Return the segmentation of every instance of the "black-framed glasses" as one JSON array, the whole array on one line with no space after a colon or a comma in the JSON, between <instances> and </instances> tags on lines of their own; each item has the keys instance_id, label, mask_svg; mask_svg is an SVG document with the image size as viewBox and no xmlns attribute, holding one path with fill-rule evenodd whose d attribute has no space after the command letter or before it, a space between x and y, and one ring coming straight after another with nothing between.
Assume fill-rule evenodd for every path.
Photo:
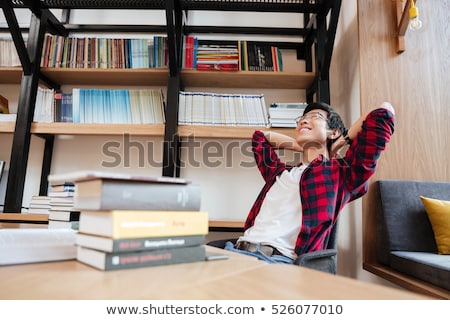
<instances>
[{"instance_id":1,"label":"black-framed glasses","mask_svg":"<svg viewBox=\"0 0 450 320\"><path fill-rule=\"evenodd\" d=\"M321 119L327 121L327 119L322 113L318 112L311 112L307 114L299 117L295 119L297 125L304 120L310 121L311 120L316 120Z\"/></svg>"}]
</instances>

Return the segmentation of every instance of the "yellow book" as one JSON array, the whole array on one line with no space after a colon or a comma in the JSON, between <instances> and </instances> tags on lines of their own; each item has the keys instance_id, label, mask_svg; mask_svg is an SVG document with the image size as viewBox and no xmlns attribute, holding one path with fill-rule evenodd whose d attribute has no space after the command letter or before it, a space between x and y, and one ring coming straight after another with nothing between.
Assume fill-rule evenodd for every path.
<instances>
[{"instance_id":1,"label":"yellow book","mask_svg":"<svg viewBox=\"0 0 450 320\"><path fill-rule=\"evenodd\" d=\"M109 211L82 210L80 214L79 232L118 239L123 238L154 237L192 235L206 235L208 232L208 213L200 211L176 211L136 210L107 210Z\"/></svg>"}]
</instances>

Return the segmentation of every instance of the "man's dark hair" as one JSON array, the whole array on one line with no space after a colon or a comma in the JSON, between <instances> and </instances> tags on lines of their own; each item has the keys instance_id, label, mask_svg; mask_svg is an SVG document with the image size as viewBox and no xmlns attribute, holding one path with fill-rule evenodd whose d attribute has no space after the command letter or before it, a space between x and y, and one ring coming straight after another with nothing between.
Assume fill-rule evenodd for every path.
<instances>
[{"instance_id":1,"label":"man's dark hair","mask_svg":"<svg viewBox=\"0 0 450 320\"><path fill-rule=\"evenodd\" d=\"M333 129L338 129L342 135L346 135L348 130L345 126L339 114L329 105L323 102L313 102L308 104L303 113L303 115L307 114L310 110L319 109L326 111L328 115L327 120L328 128ZM332 144L338 139L336 138L328 141L327 146L328 151L330 151Z\"/></svg>"}]
</instances>

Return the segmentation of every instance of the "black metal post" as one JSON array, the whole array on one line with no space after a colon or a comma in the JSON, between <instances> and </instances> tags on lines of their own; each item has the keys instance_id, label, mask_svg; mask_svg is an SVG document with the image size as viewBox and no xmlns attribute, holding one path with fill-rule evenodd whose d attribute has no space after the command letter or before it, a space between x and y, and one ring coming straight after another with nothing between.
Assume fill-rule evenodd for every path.
<instances>
[{"instance_id":1,"label":"black metal post","mask_svg":"<svg viewBox=\"0 0 450 320\"><path fill-rule=\"evenodd\" d=\"M28 40L27 51L30 63L30 73L24 71L22 77L20 94L18 104L18 109L10 161L10 167L7 184L5 200L4 212L21 212L23 197L23 193L26 175L31 137L30 129L33 118L39 79L39 66L43 43L44 39L46 19L41 15L40 17L33 13L31 15L30 28Z\"/></svg>"},{"instance_id":2,"label":"black metal post","mask_svg":"<svg viewBox=\"0 0 450 320\"><path fill-rule=\"evenodd\" d=\"M180 84L180 58L181 52L180 48L181 40L181 11L179 1L174 0L166 1L166 12L169 58L169 75L167 91L167 99L165 112L166 118L164 140L162 176L170 176L179 175L179 170L175 170L179 162L180 152L180 147L177 125L178 127L178 99Z\"/></svg>"},{"instance_id":3,"label":"black metal post","mask_svg":"<svg viewBox=\"0 0 450 320\"><path fill-rule=\"evenodd\" d=\"M329 72L325 68L327 67L325 51L327 38L326 26L327 20L326 14L319 14L317 17L317 24L316 29L317 35L315 52L316 56L316 60L317 82L317 94L316 100L321 102L330 103L330 98L329 77L328 79Z\"/></svg>"},{"instance_id":4,"label":"black metal post","mask_svg":"<svg viewBox=\"0 0 450 320\"><path fill-rule=\"evenodd\" d=\"M45 143L43 157L41 173L40 188L39 195L43 196L48 194L48 176L50 172L53 152L54 140L54 136L52 135L45 135L43 138L45 139Z\"/></svg>"}]
</instances>

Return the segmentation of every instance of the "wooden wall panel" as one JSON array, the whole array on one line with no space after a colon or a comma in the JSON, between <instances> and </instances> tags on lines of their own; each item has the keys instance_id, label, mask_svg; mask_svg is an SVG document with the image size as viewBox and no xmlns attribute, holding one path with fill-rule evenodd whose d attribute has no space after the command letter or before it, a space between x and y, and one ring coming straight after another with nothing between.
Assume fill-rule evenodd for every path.
<instances>
[{"instance_id":1,"label":"wooden wall panel","mask_svg":"<svg viewBox=\"0 0 450 320\"><path fill-rule=\"evenodd\" d=\"M416 1L424 27L418 32L407 31L405 39L406 51L401 54L396 54L394 0L358 0L359 49L361 88L361 112L364 113L367 109L384 101L390 101L396 109L396 130L388 149L381 157L378 170L371 182L381 179L403 179L441 181L450 181L450 165L449 161L450 151L450 31L450 1ZM369 191L369 195L363 199L363 261L375 261L375 228L373 206L373 193Z\"/></svg>"}]
</instances>

